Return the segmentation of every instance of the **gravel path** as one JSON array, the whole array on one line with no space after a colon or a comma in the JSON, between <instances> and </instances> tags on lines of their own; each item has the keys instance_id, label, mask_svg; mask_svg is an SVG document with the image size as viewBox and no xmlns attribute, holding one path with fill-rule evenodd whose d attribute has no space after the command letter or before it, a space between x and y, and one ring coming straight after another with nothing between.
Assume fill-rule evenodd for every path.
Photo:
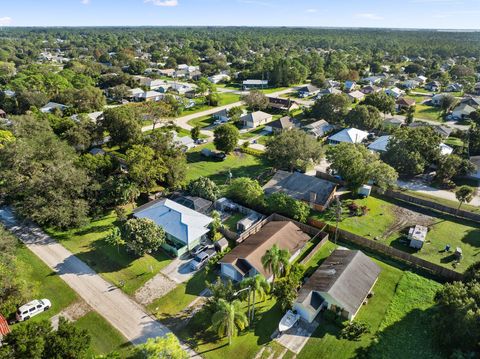
<instances>
[{"instance_id":1,"label":"gravel path","mask_svg":"<svg viewBox=\"0 0 480 359\"><path fill-rule=\"evenodd\" d=\"M169 292L174 289L178 284L161 273L159 273L151 279L145 283L142 287L137 290L135 294L135 300L143 305L147 305L151 303L156 299L161 297Z\"/></svg>"}]
</instances>

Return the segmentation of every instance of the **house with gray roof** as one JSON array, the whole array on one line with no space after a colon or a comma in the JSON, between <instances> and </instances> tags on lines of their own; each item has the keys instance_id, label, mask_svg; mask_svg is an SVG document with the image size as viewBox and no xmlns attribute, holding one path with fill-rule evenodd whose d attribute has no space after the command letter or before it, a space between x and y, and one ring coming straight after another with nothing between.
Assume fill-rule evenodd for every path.
<instances>
[{"instance_id":1,"label":"house with gray roof","mask_svg":"<svg viewBox=\"0 0 480 359\"><path fill-rule=\"evenodd\" d=\"M263 188L266 195L268 195L279 192L284 193L297 200L303 201L310 205L311 208L319 211L323 211L328 207L336 192L337 184L326 180L296 172L289 172L281 170L278 170L272 178Z\"/></svg>"},{"instance_id":2,"label":"house with gray roof","mask_svg":"<svg viewBox=\"0 0 480 359\"><path fill-rule=\"evenodd\" d=\"M297 127L298 126L298 122L293 118L289 116L285 116L272 122L267 125L269 126L265 126L265 130L274 133L280 133L284 131L290 130Z\"/></svg>"},{"instance_id":3,"label":"house with gray roof","mask_svg":"<svg viewBox=\"0 0 480 359\"><path fill-rule=\"evenodd\" d=\"M311 323L322 309L326 308L340 314L348 320L353 320L357 314L374 286L378 278L381 271L380 267L362 252L358 250L336 249L307 280L299 291L298 296L293 307L302 318Z\"/></svg>"},{"instance_id":4,"label":"house with gray roof","mask_svg":"<svg viewBox=\"0 0 480 359\"><path fill-rule=\"evenodd\" d=\"M318 94L320 90L320 89L313 85L309 84L306 84L308 85L298 88L298 93L299 97L303 97L301 98L313 96Z\"/></svg>"},{"instance_id":5,"label":"house with gray roof","mask_svg":"<svg viewBox=\"0 0 480 359\"><path fill-rule=\"evenodd\" d=\"M322 119L311 123L303 127L303 130L315 137L318 138L325 136L325 135L330 132L335 128L326 121Z\"/></svg>"},{"instance_id":6,"label":"house with gray roof","mask_svg":"<svg viewBox=\"0 0 480 359\"><path fill-rule=\"evenodd\" d=\"M177 256L180 256L192 249L204 239L209 231L209 225L214 219L169 199L160 198L162 199L155 200L137 208L133 212L134 218L148 218L165 230L166 236L166 242L161 246L167 251Z\"/></svg>"}]
</instances>

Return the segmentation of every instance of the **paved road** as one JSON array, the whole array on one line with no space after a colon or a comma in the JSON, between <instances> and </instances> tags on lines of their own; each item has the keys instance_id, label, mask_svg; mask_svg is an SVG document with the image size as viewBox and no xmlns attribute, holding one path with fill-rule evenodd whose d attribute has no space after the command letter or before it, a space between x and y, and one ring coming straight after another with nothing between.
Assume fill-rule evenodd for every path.
<instances>
[{"instance_id":1,"label":"paved road","mask_svg":"<svg viewBox=\"0 0 480 359\"><path fill-rule=\"evenodd\" d=\"M175 124L180 127L186 130L190 131L193 127L187 123L194 119L210 115L225 109L227 110L233 107L236 107L244 105L244 101L239 101L226 105L220 106L210 109L203 111L180 117L174 119ZM266 95L270 97L275 97L292 91L295 88L289 88L270 94ZM213 138L213 131L207 130L203 130L200 132L210 138ZM142 128L143 132L151 131L153 129L153 125L149 125Z\"/></svg>"},{"instance_id":2,"label":"paved road","mask_svg":"<svg viewBox=\"0 0 480 359\"><path fill-rule=\"evenodd\" d=\"M120 290L102 278L93 270L64 247L45 234L36 226L23 224L17 220L11 210L5 207L0 207L0 219L28 248L51 268L95 310L130 341L135 344L143 343L149 338L153 338L165 335L170 330L147 314L143 308ZM191 356L195 355L193 351L189 351ZM53 302L56 298L50 298Z\"/></svg>"},{"instance_id":3,"label":"paved road","mask_svg":"<svg viewBox=\"0 0 480 359\"><path fill-rule=\"evenodd\" d=\"M428 185L421 181L416 180L408 181L404 181L398 180L397 183L399 187L407 189L413 191L426 194L437 197L453 201L454 202L458 202L454 193L446 190L443 190L428 186ZM469 204L475 206L480 206L480 198L477 191L473 199Z\"/></svg>"}]
</instances>

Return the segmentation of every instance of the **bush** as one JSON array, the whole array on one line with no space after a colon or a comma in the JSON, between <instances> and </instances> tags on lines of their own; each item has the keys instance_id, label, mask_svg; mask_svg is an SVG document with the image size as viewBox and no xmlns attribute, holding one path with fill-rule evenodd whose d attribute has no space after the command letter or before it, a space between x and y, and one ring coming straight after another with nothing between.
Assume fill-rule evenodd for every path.
<instances>
[{"instance_id":1,"label":"bush","mask_svg":"<svg viewBox=\"0 0 480 359\"><path fill-rule=\"evenodd\" d=\"M341 330L340 335L341 338L345 339L358 341L363 334L369 333L369 329L368 325L362 322L350 322Z\"/></svg>"}]
</instances>

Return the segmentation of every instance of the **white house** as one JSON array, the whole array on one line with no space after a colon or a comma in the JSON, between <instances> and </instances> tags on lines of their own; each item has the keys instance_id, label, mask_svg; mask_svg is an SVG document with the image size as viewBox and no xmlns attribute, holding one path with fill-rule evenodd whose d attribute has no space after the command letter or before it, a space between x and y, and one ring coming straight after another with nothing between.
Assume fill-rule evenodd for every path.
<instances>
[{"instance_id":1,"label":"white house","mask_svg":"<svg viewBox=\"0 0 480 359\"><path fill-rule=\"evenodd\" d=\"M315 86L308 84L308 85L301 87L298 89L298 93L299 97L303 97L302 98L316 95L319 93L320 89Z\"/></svg>"},{"instance_id":2,"label":"white house","mask_svg":"<svg viewBox=\"0 0 480 359\"><path fill-rule=\"evenodd\" d=\"M441 155L449 155L453 153L453 148L443 143L441 143L440 146L440 151Z\"/></svg>"},{"instance_id":3,"label":"white house","mask_svg":"<svg viewBox=\"0 0 480 359\"><path fill-rule=\"evenodd\" d=\"M240 118L241 122L243 123L244 127L251 128L255 128L262 125L272 121L273 117L272 115L261 111L257 111L255 112L246 114Z\"/></svg>"},{"instance_id":4,"label":"white house","mask_svg":"<svg viewBox=\"0 0 480 359\"><path fill-rule=\"evenodd\" d=\"M393 88L386 89L385 92L388 95L393 97L397 99L398 98L404 94L404 91L403 91L396 87L391 87Z\"/></svg>"},{"instance_id":5,"label":"white house","mask_svg":"<svg viewBox=\"0 0 480 359\"><path fill-rule=\"evenodd\" d=\"M162 247L177 256L180 256L196 246L206 236L209 231L208 227L213 220L212 218L202 214L180 204L168 199L158 199L137 208L132 212L135 218L148 218L164 229L166 233L166 242Z\"/></svg>"},{"instance_id":6,"label":"white house","mask_svg":"<svg viewBox=\"0 0 480 359\"><path fill-rule=\"evenodd\" d=\"M244 90L247 90L259 88L264 88L268 86L268 80L263 80L249 79L243 81L242 86Z\"/></svg>"},{"instance_id":7,"label":"white house","mask_svg":"<svg viewBox=\"0 0 480 359\"><path fill-rule=\"evenodd\" d=\"M66 109L68 106L61 104L53 102L48 102L47 104L40 108L40 111L43 113L50 113L54 110L57 109L62 111Z\"/></svg>"},{"instance_id":8,"label":"white house","mask_svg":"<svg viewBox=\"0 0 480 359\"><path fill-rule=\"evenodd\" d=\"M375 284L381 271L380 267L362 252L358 250L335 249L332 253L308 279L301 288L293 307L302 318L310 324L324 307L339 314L343 317L349 320L353 320L358 313Z\"/></svg>"},{"instance_id":9,"label":"white house","mask_svg":"<svg viewBox=\"0 0 480 359\"><path fill-rule=\"evenodd\" d=\"M358 90L356 90L348 93L347 95L352 102L357 102L361 101L365 98L365 94L362 92Z\"/></svg>"},{"instance_id":10,"label":"white house","mask_svg":"<svg viewBox=\"0 0 480 359\"><path fill-rule=\"evenodd\" d=\"M343 130L329 137L328 140L329 144L335 145L343 142L357 144L362 142L368 137L368 132L364 131L354 128L348 128Z\"/></svg>"},{"instance_id":11,"label":"white house","mask_svg":"<svg viewBox=\"0 0 480 359\"><path fill-rule=\"evenodd\" d=\"M214 84L220 83L220 82L224 81L228 81L230 80L230 76L226 74L218 74L208 77L208 81L209 81Z\"/></svg>"}]
</instances>

